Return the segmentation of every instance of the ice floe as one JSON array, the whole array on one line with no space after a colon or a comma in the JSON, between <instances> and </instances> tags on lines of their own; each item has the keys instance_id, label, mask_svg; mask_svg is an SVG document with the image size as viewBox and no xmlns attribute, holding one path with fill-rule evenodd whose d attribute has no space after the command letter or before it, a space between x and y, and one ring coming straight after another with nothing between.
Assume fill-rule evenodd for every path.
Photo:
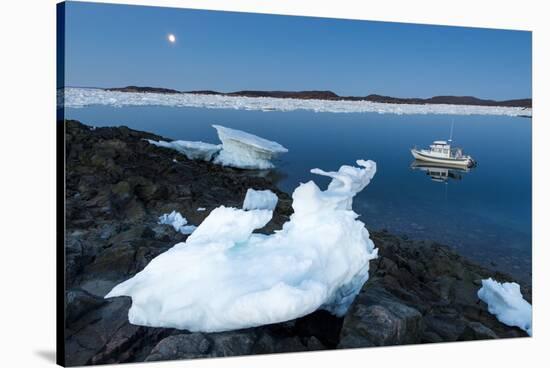
<instances>
[{"instance_id":1,"label":"ice floe","mask_svg":"<svg viewBox=\"0 0 550 368\"><path fill-rule=\"evenodd\" d=\"M273 168L274 166L271 160L281 153L289 152L288 150L277 142L271 141L243 131L229 128L218 125L212 125L218 131L218 136L222 144L218 145L211 144L198 141L188 141L178 140L169 142L165 141L146 140L151 144L161 147L173 149L183 154L190 159L197 159L207 161L212 161L219 165L245 169L254 169L263 170Z\"/></svg>"},{"instance_id":2,"label":"ice floe","mask_svg":"<svg viewBox=\"0 0 550 368\"><path fill-rule=\"evenodd\" d=\"M184 234L191 234L197 227L193 225L188 225L187 219L178 212L173 211L169 214L164 214L159 217L158 222L160 224L171 225L175 230Z\"/></svg>"},{"instance_id":3,"label":"ice floe","mask_svg":"<svg viewBox=\"0 0 550 368\"><path fill-rule=\"evenodd\" d=\"M199 141L191 141L177 140L169 142L165 141L158 141L147 139L149 143L157 146L162 147L173 149L183 154L190 159L195 159L207 161L210 161L216 153L217 154L221 150L222 146L206 143Z\"/></svg>"},{"instance_id":4,"label":"ice floe","mask_svg":"<svg viewBox=\"0 0 550 368\"><path fill-rule=\"evenodd\" d=\"M499 321L509 326L515 326L520 328L525 331L530 335L532 334L532 306L523 297L520 290L520 286L516 283L500 283L490 278L482 281L482 286L478 292L478 297L488 305L488 309L490 313L496 316Z\"/></svg>"},{"instance_id":5,"label":"ice floe","mask_svg":"<svg viewBox=\"0 0 550 368\"><path fill-rule=\"evenodd\" d=\"M278 200L276 194L269 190L260 190L248 189L243 203L243 209L246 210L262 209L271 210L275 210Z\"/></svg>"},{"instance_id":6,"label":"ice floe","mask_svg":"<svg viewBox=\"0 0 550 368\"><path fill-rule=\"evenodd\" d=\"M197 94L185 93L177 94L143 93L122 92L91 88L76 88L70 87L58 92L58 105L73 108L83 107L93 105L106 105L118 107L127 106L146 106L150 105L161 106L184 107L278 111L308 110L318 112L346 113L359 112L367 112L401 114L438 114L531 116L532 108L489 106L455 105L445 104L402 104L380 103L368 101L350 101L312 100L264 97L247 97Z\"/></svg>"},{"instance_id":7,"label":"ice floe","mask_svg":"<svg viewBox=\"0 0 550 368\"><path fill-rule=\"evenodd\" d=\"M270 161L279 154L288 152L288 150L280 144L254 135L246 132L217 125L212 125L217 131L219 139L222 141L222 148L218 155L214 158L214 163L226 166L249 169L269 169L275 167Z\"/></svg>"},{"instance_id":8,"label":"ice floe","mask_svg":"<svg viewBox=\"0 0 550 368\"><path fill-rule=\"evenodd\" d=\"M114 287L105 297L130 296L133 302L128 315L132 324L210 332L232 330L291 320L303 316L321 308L339 316L344 314L368 278L369 261L377 257L377 252L364 223L358 220L358 216L351 208L353 197L369 183L376 171L375 162L358 160L359 167L343 166L336 172L312 171L333 178L327 190L322 190L312 181L299 185L293 193L293 214L280 230L271 235L257 234L252 231L266 225L272 217L273 211L262 209L245 210L221 206L213 210L186 241L178 244L154 259L140 272L130 279Z\"/></svg>"}]
</instances>

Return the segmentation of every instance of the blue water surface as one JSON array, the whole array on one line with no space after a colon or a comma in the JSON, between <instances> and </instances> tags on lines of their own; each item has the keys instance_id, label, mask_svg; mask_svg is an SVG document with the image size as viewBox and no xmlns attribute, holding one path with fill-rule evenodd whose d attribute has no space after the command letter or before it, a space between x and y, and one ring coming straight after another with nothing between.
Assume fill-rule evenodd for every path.
<instances>
[{"instance_id":1,"label":"blue water surface","mask_svg":"<svg viewBox=\"0 0 550 368\"><path fill-rule=\"evenodd\" d=\"M93 106L89 107L65 109L66 118L79 120L86 124L96 126L123 126L155 133L172 139L195 140L218 143L216 132L210 125L217 124L243 130L280 143L289 149L288 153L281 156L276 162L280 188L290 193L298 184L312 179L321 185L326 185L329 179L310 174L309 169L317 167L327 170L336 170L343 164L354 164L356 159L371 159L377 162L378 170L372 182L354 201L354 208L369 229L384 229L413 238L434 240L449 245L465 256L484 265L513 275L518 281L530 284L531 276L532 207L531 118L495 116L405 115L366 113L318 113L307 111L277 112L145 106L141 107L122 107ZM454 120L453 141L476 159L478 166L467 172L411 168L413 160L409 149L415 145L428 146L432 140L449 138L450 128Z\"/></svg>"}]
</instances>

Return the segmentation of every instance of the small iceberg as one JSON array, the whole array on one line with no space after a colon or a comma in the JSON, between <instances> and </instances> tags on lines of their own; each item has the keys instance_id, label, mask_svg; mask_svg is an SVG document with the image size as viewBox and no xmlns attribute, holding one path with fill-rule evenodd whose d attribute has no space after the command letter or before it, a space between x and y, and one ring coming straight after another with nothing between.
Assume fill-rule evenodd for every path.
<instances>
[{"instance_id":1,"label":"small iceberg","mask_svg":"<svg viewBox=\"0 0 550 368\"><path fill-rule=\"evenodd\" d=\"M277 142L271 141L246 132L217 125L212 126L217 130L221 145L217 145L206 143L199 141L190 141L178 140L169 142L165 141L146 140L151 144L161 147L173 149L183 154L190 159L210 161L223 166L245 169L250 169L263 170L275 167L270 160L274 158L279 154L288 152L288 150Z\"/></svg>"},{"instance_id":2,"label":"small iceberg","mask_svg":"<svg viewBox=\"0 0 550 368\"><path fill-rule=\"evenodd\" d=\"M222 149L217 157L215 157L214 162L223 166L229 166L238 168L255 169L269 169L275 167L270 161L279 154L288 152L287 149L278 143L238 130L228 128L218 125L212 125L217 131L219 139L222 141Z\"/></svg>"},{"instance_id":3,"label":"small iceberg","mask_svg":"<svg viewBox=\"0 0 550 368\"><path fill-rule=\"evenodd\" d=\"M164 214L160 216L158 222L159 224L170 225L177 231L185 235L191 234L197 227L193 225L187 225L187 219L178 212L173 211L169 214Z\"/></svg>"},{"instance_id":4,"label":"small iceberg","mask_svg":"<svg viewBox=\"0 0 550 368\"><path fill-rule=\"evenodd\" d=\"M129 296L133 300L128 315L130 323L143 326L177 328L192 331L215 332L239 329L281 322L301 317L321 308L339 316L343 316L368 278L369 262L378 255L364 223L358 220L358 215L351 208L353 197L368 184L376 172L376 164L372 161L358 160L359 167L343 166L336 172L327 172L317 169L311 171L332 178L327 190L322 190L312 181L299 185L292 195L294 212L281 230L271 235L257 234L252 232L264 226L272 219L273 211L265 209L245 210L221 206L213 210L188 238L152 260L143 270L130 279L114 287L105 297Z\"/></svg>"},{"instance_id":5,"label":"small iceberg","mask_svg":"<svg viewBox=\"0 0 550 368\"><path fill-rule=\"evenodd\" d=\"M482 286L478 292L478 297L488 305L488 310L491 314L495 315L498 320L506 325L518 327L525 331L531 336L532 334L532 307L523 297L520 290L520 286L516 283L500 283L490 278L482 281Z\"/></svg>"},{"instance_id":6,"label":"small iceberg","mask_svg":"<svg viewBox=\"0 0 550 368\"><path fill-rule=\"evenodd\" d=\"M276 207L278 201L278 197L272 191L268 190L260 190L248 189L243 203L243 209L246 210L264 209L273 211Z\"/></svg>"},{"instance_id":7,"label":"small iceberg","mask_svg":"<svg viewBox=\"0 0 550 368\"><path fill-rule=\"evenodd\" d=\"M221 150L222 146L206 143L199 141L190 141L178 140L169 142L165 141L156 141L148 139L147 140L149 143L159 147L161 147L173 149L185 155L188 159L209 161Z\"/></svg>"}]
</instances>

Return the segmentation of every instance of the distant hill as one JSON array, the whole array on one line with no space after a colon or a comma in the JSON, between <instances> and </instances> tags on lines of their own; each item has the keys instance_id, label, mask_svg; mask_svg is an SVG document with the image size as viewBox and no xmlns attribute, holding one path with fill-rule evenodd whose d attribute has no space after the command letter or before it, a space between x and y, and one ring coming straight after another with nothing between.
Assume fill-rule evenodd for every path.
<instances>
[{"instance_id":1,"label":"distant hill","mask_svg":"<svg viewBox=\"0 0 550 368\"><path fill-rule=\"evenodd\" d=\"M104 89L109 91L128 92L132 92L153 93L158 93L173 94L180 93L182 92L172 89L153 87L128 86L124 87L116 88L106 88Z\"/></svg>"},{"instance_id":2,"label":"distant hill","mask_svg":"<svg viewBox=\"0 0 550 368\"><path fill-rule=\"evenodd\" d=\"M465 105L492 106L521 107L528 108L532 108L532 99L525 99L503 100L499 101L495 100L480 99L472 96L436 96L424 99L420 98L399 98L377 95L368 95L363 99L369 101L385 103L410 104L442 104Z\"/></svg>"},{"instance_id":3,"label":"distant hill","mask_svg":"<svg viewBox=\"0 0 550 368\"><path fill-rule=\"evenodd\" d=\"M436 96L429 98L402 98L372 94L365 96L340 96L331 91L263 91L247 90L225 93L210 90L180 91L172 89L153 87L128 86L119 88L105 88L109 91L130 92L145 92L173 94L182 93L188 93L210 95L237 96L248 97L261 97L282 98L305 99L333 100L338 101L368 101L382 103L405 104L441 104L464 105L489 106L517 107L532 108L532 98L505 100L495 100L481 99L471 96Z\"/></svg>"}]
</instances>

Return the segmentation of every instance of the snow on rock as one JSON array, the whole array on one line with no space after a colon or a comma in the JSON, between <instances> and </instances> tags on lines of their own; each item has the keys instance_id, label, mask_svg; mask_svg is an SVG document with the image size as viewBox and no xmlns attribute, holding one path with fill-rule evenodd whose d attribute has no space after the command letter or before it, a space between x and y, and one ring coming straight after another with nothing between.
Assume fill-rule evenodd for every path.
<instances>
[{"instance_id":1,"label":"snow on rock","mask_svg":"<svg viewBox=\"0 0 550 368\"><path fill-rule=\"evenodd\" d=\"M310 100L283 98L206 95L186 93L174 94L150 93L138 93L111 91L93 88L74 88L70 87L58 91L58 106L63 107L76 108L94 105L106 105L118 107L125 106L151 106L192 107L207 108L279 111L308 110L318 112L349 113L365 112L403 114L442 114L465 115L497 115L520 116L532 116L532 109L518 107L484 106L437 104L400 104L380 103L368 101L350 101Z\"/></svg>"},{"instance_id":2,"label":"snow on rock","mask_svg":"<svg viewBox=\"0 0 550 368\"><path fill-rule=\"evenodd\" d=\"M148 142L156 146L173 149L183 154L190 159L195 159L199 160L210 161L216 153L217 154L221 149L222 145L217 145L206 143L199 141L190 141L178 140L169 142L165 141L158 141L147 139Z\"/></svg>"},{"instance_id":3,"label":"snow on rock","mask_svg":"<svg viewBox=\"0 0 550 368\"><path fill-rule=\"evenodd\" d=\"M520 290L520 286L516 283L500 283L490 278L482 281L482 286L478 292L478 297L488 305L488 309L490 313L496 316L499 321L509 326L515 326L520 328L525 331L530 335L532 334L532 307L523 297Z\"/></svg>"},{"instance_id":4,"label":"snow on rock","mask_svg":"<svg viewBox=\"0 0 550 368\"><path fill-rule=\"evenodd\" d=\"M198 207L200 208L197 208L197 211L201 212L206 211L206 208L202 207Z\"/></svg>"},{"instance_id":5,"label":"snow on rock","mask_svg":"<svg viewBox=\"0 0 550 368\"><path fill-rule=\"evenodd\" d=\"M212 126L217 130L219 139L222 141L222 149L219 154L214 158L214 162L223 166L228 166L247 169L269 169L275 166L269 161L279 154L289 152L286 148L276 142L271 141L246 132L217 125Z\"/></svg>"},{"instance_id":6,"label":"snow on rock","mask_svg":"<svg viewBox=\"0 0 550 368\"><path fill-rule=\"evenodd\" d=\"M278 200L276 194L269 190L260 190L248 189L243 203L243 209L246 210L262 209L271 210L275 210Z\"/></svg>"},{"instance_id":7,"label":"snow on rock","mask_svg":"<svg viewBox=\"0 0 550 368\"><path fill-rule=\"evenodd\" d=\"M377 257L377 252L365 226L351 209L352 198L369 183L376 171L375 162L359 160L360 167L342 166L338 172L313 171L333 178L327 190L322 190L312 181L299 185L293 193L293 214L280 231L270 235L256 234L252 231L266 225L272 217L273 211L262 209L245 210L221 206L213 210L186 241L178 244L154 259L140 272L130 279L114 287L106 297L129 296L133 299L128 320L133 324L157 327L167 327L208 332L232 330L291 320L308 314L320 308L339 316L344 314L368 278L369 261Z\"/></svg>"},{"instance_id":8,"label":"snow on rock","mask_svg":"<svg viewBox=\"0 0 550 368\"><path fill-rule=\"evenodd\" d=\"M179 212L173 211L169 214L164 214L159 217L159 224L171 225L175 230L184 234L189 234L193 233L197 226L191 225L187 225L187 220Z\"/></svg>"}]
</instances>

